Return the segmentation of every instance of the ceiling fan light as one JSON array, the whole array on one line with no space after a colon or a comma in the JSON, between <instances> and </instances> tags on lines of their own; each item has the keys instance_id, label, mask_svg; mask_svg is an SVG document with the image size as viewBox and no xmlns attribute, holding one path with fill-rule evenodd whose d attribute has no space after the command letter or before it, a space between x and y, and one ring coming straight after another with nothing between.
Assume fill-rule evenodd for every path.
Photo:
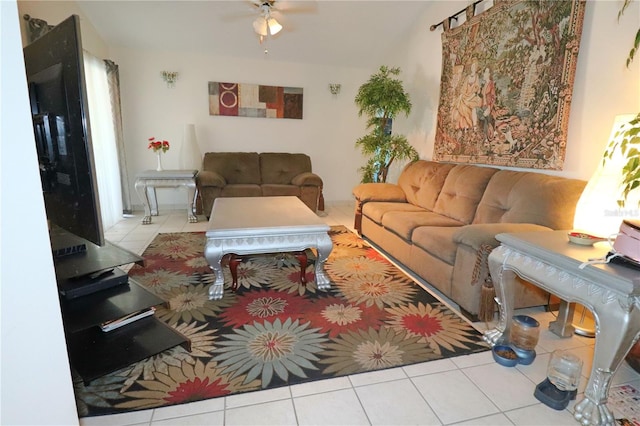
<instances>
[{"instance_id":1,"label":"ceiling fan light","mask_svg":"<svg viewBox=\"0 0 640 426\"><path fill-rule=\"evenodd\" d=\"M254 20L253 25L254 31L258 34L262 36L266 36L268 35L267 28L267 23L266 19L262 17L259 17Z\"/></svg>"},{"instance_id":2,"label":"ceiling fan light","mask_svg":"<svg viewBox=\"0 0 640 426\"><path fill-rule=\"evenodd\" d=\"M274 18L268 18L267 22L269 29L271 35L275 35L283 29L282 25Z\"/></svg>"}]
</instances>

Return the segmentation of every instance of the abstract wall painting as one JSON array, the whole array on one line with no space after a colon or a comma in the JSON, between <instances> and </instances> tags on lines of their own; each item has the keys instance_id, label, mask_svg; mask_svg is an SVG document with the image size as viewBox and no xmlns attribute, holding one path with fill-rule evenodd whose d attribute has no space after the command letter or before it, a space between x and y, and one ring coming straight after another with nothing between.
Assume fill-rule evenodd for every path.
<instances>
[{"instance_id":1,"label":"abstract wall painting","mask_svg":"<svg viewBox=\"0 0 640 426\"><path fill-rule=\"evenodd\" d=\"M280 118L303 119L303 89L301 88L239 83L208 82L209 102L209 115L269 118Z\"/></svg>"},{"instance_id":2,"label":"abstract wall painting","mask_svg":"<svg viewBox=\"0 0 640 426\"><path fill-rule=\"evenodd\" d=\"M487 164L499 166L554 170L562 170L566 148L569 113L585 8L585 0L545 1L503 0L459 26L442 33L443 50L441 87L433 159L440 161Z\"/></svg>"}]
</instances>

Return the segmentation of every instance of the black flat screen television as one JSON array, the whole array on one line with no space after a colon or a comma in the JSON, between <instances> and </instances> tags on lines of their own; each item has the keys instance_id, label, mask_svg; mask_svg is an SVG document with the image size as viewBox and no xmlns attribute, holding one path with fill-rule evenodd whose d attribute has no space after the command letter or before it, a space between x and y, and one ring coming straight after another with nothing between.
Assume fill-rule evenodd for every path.
<instances>
[{"instance_id":1,"label":"black flat screen television","mask_svg":"<svg viewBox=\"0 0 640 426\"><path fill-rule=\"evenodd\" d=\"M83 238L99 246L105 245L101 216L87 106L87 99L79 19L77 15L72 15L23 49L41 180L47 218L49 222L76 236ZM54 256L75 252L78 247L65 247L65 241L58 237L59 233L50 232Z\"/></svg>"}]
</instances>

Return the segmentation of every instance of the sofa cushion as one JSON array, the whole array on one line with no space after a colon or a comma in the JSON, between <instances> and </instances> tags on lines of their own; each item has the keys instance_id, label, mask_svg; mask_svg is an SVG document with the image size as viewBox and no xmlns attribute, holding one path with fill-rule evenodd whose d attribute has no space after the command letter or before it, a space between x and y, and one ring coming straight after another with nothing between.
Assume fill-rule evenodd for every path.
<instances>
[{"instance_id":1,"label":"sofa cushion","mask_svg":"<svg viewBox=\"0 0 640 426\"><path fill-rule=\"evenodd\" d=\"M259 159L258 153L254 152L216 152L212 153L205 153L202 169L215 171L225 179L227 184L260 184Z\"/></svg>"},{"instance_id":2,"label":"sofa cushion","mask_svg":"<svg viewBox=\"0 0 640 426\"><path fill-rule=\"evenodd\" d=\"M455 260L457 245L454 241L453 236L457 231L458 227L421 226L414 229L412 236L412 243L424 250L433 256L440 259L453 266Z\"/></svg>"},{"instance_id":3,"label":"sofa cushion","mask_svg":"<svg viewBox=\"0 0 640 426\"><path fill-rule=\"evenodd\" d=\"M460 227L462 223L453 219L433 212L425 211L415 212L417 211L388 211L382 218L382 225L386 228L408 241L411 241L413 230L420 226L440 226L447 227L451 226Z\"/></svg>"},{"instance_id":4,"label":"sofa cushion","mask_svg":"<svg viewBox=\"0 0 640 426\"><path fill-rule=\"evenodd\" d=\"M304 172L311 172L311 162L310 157L305 154L297 153L260 153L260 163L261 183L278 184L291 184L294 178Z\"/></svg>"},{"instance_id":5,"label":"sofa cushion","mask_svg":"<svg viewBox=\"0 0 640 426\"><path fill-rule=\"evenodd\" d=\"M422 212L425 210L410 203L390 202L369 202L364 204L362 212L364 216L368 217L376 223L381 224L384 215L392 211L401 211Z\"/></svg>"},{"instance_id":6,"label":"sofa cushion","mask_svg":"<svg viewBox=\"0 0 640 426\"><path fill-rule=\"evenodd\" d=\"M465 224L471 223L475 215L478 204L482 197L486 187L491 177L499 170L494 168L482 167L470 165L455 165L448 174L444 184L435 204L434 212L444 215L459 221Z\"/></svg>"},{"instance_id":7,"label":"sofa cushion","mask_svg":"<svg viewBox=\"0 0 640 426\"><path fill-rule=\"evenodd\" d=\"M449 172L456 165L448 163L440 163L429 161L419 161L407 164L398 179L398 186L404 191L407 201L433 212L435 204Z\"/></svg>"},{"instance_id":8,"label":"sofa cushion","mask_svg":"<svg viewBox=\"0 0 640 426\"><path fill-rule=\"evenodd\" d=\"M254 197L261 196L262 193L260 185L254 184L227 184L222 190L220 196L225 197Z\"/></svg>"},{"instance_id":9,"label":"sofa cushion","mask_svg":"<svg viewBox=\"0 0 640 426\"><path fill-rule=\"evenodd\" d=\"M493 176L478 207L473 223L530 223L544 226L554 229L572 229L573 221L576 205L586 182L581 180L564 178L540 173L502 170Z\"/></svg>"}]
</instances>

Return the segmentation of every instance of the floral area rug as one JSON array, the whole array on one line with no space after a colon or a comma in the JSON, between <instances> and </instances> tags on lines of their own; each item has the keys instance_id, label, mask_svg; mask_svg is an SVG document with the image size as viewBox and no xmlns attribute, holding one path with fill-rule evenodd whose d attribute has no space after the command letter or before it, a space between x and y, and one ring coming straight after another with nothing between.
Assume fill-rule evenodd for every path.
<instances>
[{"instance_id":1,"label":"floral area rug","mask_svg":"<svg viewBox=\"0 0 640 426\"><path fill-rule=\"evenodd\" d=\"M376 370L445 358L487 350L479 332L345 227L331 227L333 250L324 267L333 284L328 291L317 290L314 275L315 252L310 250L305 284L300 284L300 267L294 256L280 254L251 256L238 265L238 291L232 292L230 268L224 267L225 287L223 299L208 300L208 288L215 280L203 254L205 233L160 233L144 252L145 266L134 266L129 273L131 277L168 303L156 310L156 316L192 340L190 352L179 346L83 385L81 379L74 385L80 417L152 408Z\"/></svg>"}]
</instances>

